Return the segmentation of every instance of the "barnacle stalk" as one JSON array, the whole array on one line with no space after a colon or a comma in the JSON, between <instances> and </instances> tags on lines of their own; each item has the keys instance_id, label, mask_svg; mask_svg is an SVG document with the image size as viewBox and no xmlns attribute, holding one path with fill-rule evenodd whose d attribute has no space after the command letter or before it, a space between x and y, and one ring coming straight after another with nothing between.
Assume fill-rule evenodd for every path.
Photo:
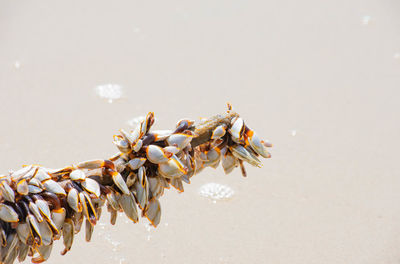
<instances>
[{"instance_id":1,"label":"barnacle stalk","mask_svg":"<svg viewBox=\"0 0 400 264\"><path fill-rule=\"evenodd\" d=\"M155 228L159 223L161 216L161 207L158 199L163 195L165 189L171 186L181 192L184 191L183 182L190 183L191 177L207 167L216 168L221 162L225 173L229 173L236 167L240 166L243 176L247 176L243 161L257 167L262 166L259 157L270 158L267 148L272 145L262 140L244 122L229 106L227 112L196 123L191 120L181 119L173 130L151 131L155 114L151 113L132 131L120 130L120 134L114 136L113 142L120 152L108 159L90 160L59 169L51 169L36 165L29 165L0 177L0 263L13 264L17 258L21 262L29 256L34 264L47 260L50 256L54 241L62 238L65 247L61 254L66 254L72 247L74 235L78 233L85 221L85 239L90 241L94 227L99 219L104 203L110 213L110 224L115 224L118 213L123 211L129 219L136 223L139 219L139 209L142 216L147 218Z\"/></svg>"}]
</instances>

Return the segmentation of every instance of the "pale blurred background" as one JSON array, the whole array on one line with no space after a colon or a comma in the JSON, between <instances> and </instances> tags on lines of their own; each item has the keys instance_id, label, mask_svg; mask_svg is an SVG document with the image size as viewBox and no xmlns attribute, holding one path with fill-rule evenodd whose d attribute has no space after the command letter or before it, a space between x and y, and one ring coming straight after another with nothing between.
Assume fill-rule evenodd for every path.
<instances>
[{"instance_id":1,"label":"pale blurred background","mask_svg":"<svg viewBox=\"0 0 400 264\"><path fill-rule=\"evenodd\" d=\"M116 152L111 136L121 127L129 128L128 120L155 111L158 129L170 129L182 117L200 118L223 112L229 100L251 128L274 144L272 159L264 160L262 170L247 166L249 178L242 178L239 169L226 177L221 169L207 169L195 178L182 195L170 190L161 200L163 212L161 223L157 229L149 228L145 221L135 225L120 217L116 226L110 226L108 213L104 212L99 226L95 228L92 242L86 243L81 233L76 239L71 251L65 256L58 255L63 247L60 240L47 263L106 263L110 264L143 263L272 263L277 264L400 263L400 173L399 169L400 129L400 2L396 0L346 0L324 1L313 0L257 1L232 0L208 1L44 1L0 0L0 171L5 172L25 164L38 163L50 167L59 167L87 159L109 157ZM199 195L199 188L210 181L222 184L235 191L231 199L212 201ZM121 87L122 97L110 103L97 94L95 87L109 83Z\"/></svg>"}]
</instances>

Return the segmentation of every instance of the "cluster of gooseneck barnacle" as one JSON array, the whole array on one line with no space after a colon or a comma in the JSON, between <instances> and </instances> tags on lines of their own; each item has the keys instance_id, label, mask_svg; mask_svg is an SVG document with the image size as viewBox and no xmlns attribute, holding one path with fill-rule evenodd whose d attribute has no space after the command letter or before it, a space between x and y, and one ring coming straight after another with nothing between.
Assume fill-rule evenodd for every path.
<instances>
[{"instance_id":1,"label":"cluster of gooseneck barnacle","mask_svg":"<svg viewBox=\"0 0 400 264\"><path fill-rule=\"evenodd\" d=\"M221 161L225 173L231 172L235 167L240 166L245 177L246 173L243 164L243 160L255 166L261 166L259 155L269 159L270 155L266 149L270 144L261 140L243 121L235 112L229 110L226 114L214 116L195 125L193 121L184 119L179 121L174 131L149 131L154 122L154 114L150 112L134 131L128 132L121 130L119 135L114 136L114 142L120 152L108 160L91 160L56 170L34 165L26 166L21 169L0 177L0 263L12 264L16 259L23 261L28 255L34 263L41 263L49 258L54 241L62 237L65 248L61 254L68 252L71 248L75 234L80 231L83 221L85 221L86 240L90 241L94 226L99 219L103 205L107 202L107 208L111 215L111 224L115 224L117 212L122 211L134 222L139 221L137 206L154 227L159 224L161 213L159 198L170 185L183 192L182 182L189 183L192 176L206 167L217 167Z\"/></svg>"}]
</instances>

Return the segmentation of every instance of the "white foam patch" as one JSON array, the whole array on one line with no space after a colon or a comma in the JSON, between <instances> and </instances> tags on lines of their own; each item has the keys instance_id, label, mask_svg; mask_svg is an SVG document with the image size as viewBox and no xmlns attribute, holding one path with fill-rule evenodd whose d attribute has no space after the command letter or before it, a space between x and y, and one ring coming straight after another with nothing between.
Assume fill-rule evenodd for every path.
<instances>
[{"instance_id":1,"label":"white foam patch","mask_svg":"<svg viewBox=\"0 0 400 264\"><path fill-rule=\"evenodd\" d=\"M99 85L95 88L96 94L100 97L106 99L110 103L114 102L113 101L121 98L123 93L122 91L122 87L120 85L116 84L110 84L112 83L108 84Z\"/></svg>"},{"instance_id":2,"label":"white foam patch","mask_svg":"<svg viewBox=\"0 0 400 264\"><path fill-rule=\"evenodd\" d=\"M19 69L21 67L21 63L19 61L15 61L14 65L15 69Z\"/></svg>"},{"instance_id":3,"label":"white foam patch","mask_svg":"<svg viewBox=\"0 0 400 264\"><path fill-rule=\"evenodd\" d=\"M228 186L216 183L207 183L200 187L199 192L200 195L204 197L208 198L214 201L221 200L227 200L231 198L234 194L234 190Z\"/></svg>"},{"instance_id":4,"label":"white foam patch","mask_svg":"<svg viewBox=\"0 0 400 264\"><path fill-rule=\"evenodd\" d=\"M371 16L367 15L365 16L363 16L362 19L362 24L365 25L369 25L371 21Z\"/></svg>"}]
</instances>

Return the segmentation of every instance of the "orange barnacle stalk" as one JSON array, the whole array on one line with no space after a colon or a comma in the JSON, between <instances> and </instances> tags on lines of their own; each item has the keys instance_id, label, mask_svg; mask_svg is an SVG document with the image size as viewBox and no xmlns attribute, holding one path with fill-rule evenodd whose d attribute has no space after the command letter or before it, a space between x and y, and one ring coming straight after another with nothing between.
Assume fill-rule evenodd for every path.
<instances>
[{"instance_id":1,"label":"orange barnacle stalk","mask_svg":"<svg viewBox=\"0 0 400 264\"><path fill-rule=\"evenodd\" d=\"M139 209L142 216L147 218L155 228L161 221L161 207L159 199L171 185L180 192L184 191L183 182L190 183L190 178L207 167L215 168L221 163L226 175L239 165L243 175L247 176L244 165L244 161L256 167L262 166L259 157L269 158L270 154L267 150L272 144L259 138L255 132L248 127L240 116L232 110L232 106L228 103L228 109L226 113L196 122L189 119L181 119L173 130L150 131L155 121L154 113L150 112L142 122L131 133L120 129L120 135L113 136L113 142L120 152L108 159L100 159L84 161L77 164L59 169L50 169L37 165L29 165L0 177L0 263L11 264L17 259L21 261L30 256L32 262L41 263L49 259L54 241L62 237L65 248L60 254L64 255L71 249L74 236L80 229L85 219L85 239L90 241L94 227L99 219L103 205L107 202L107 209L111 215L110 224L115 224L118 211L124 211L127 217L135 223L139 220Z\"/></svg>"}]
</instances>

